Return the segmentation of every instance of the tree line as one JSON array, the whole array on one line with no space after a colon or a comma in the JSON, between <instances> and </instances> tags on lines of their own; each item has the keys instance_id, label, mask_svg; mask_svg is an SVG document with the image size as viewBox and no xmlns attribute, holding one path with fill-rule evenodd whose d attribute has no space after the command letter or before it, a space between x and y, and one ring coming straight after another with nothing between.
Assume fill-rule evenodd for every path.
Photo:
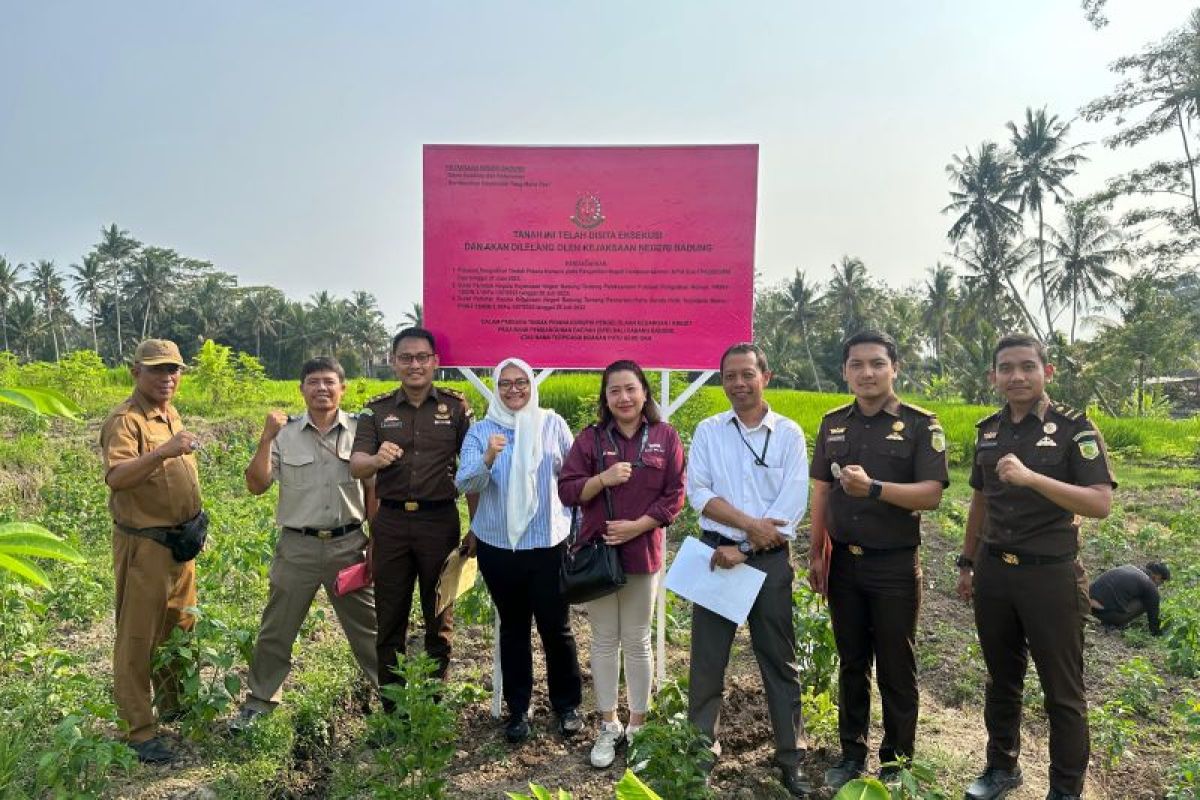
<instances>
[{"instance_id":1,"label":"tree line","mask_svg":"<svg viewBox=\"0 0 1200 800\"><path fill-rule=\"evenodd\" d=\"M948 165L947 250L913 286L893 287L874 277L861 259L847 254L826 270L796 269L789 280L755 289L755 333L773 358L778 384L826 391L840 387L840 342L864 326L885 329L901 341L905 365L903 388L945 398L988 399L986 376L992 343L1004 332L1026 330L1051 345L1060 370L1056 391L1063 399L1080 405L1098 403L1111 413L1149 413L1161 402L1147 381L1200 367L1200 279L1195 268L1200 236L1196 125L1200 120L1200 10L1179 29L1110 67L1119 78L1111 93L1086 104L1078 113L1086 120L1116 119L1117 130L1102 146L1124 149L1163 135L1179 142L1178 158L1150 163L1110 179L1101 192L1077 198L1069 188L1087 159L1088 143L1071 141L1071 124L1045 109L1027 108L1022 119L1005 124L1002 135L951 157ZM362 290L341 298L322 290L305 300L290 299L274 286L239 286L236 276L171 249L141 242L113 223L90 250L64 270L50 260L17 265L0 256L0 346L26 360L55 360L71 349L90 348L114 365L125 360L134 342L147 336L171 337L189 357L209 338L256 356L274 377L291 377L296 365L315 352L337 353L352 374L375 374L386 361L389 332L374 295ZM422 306L415 302L400 324L422 323Z\"/></svg>"}]
</instances>

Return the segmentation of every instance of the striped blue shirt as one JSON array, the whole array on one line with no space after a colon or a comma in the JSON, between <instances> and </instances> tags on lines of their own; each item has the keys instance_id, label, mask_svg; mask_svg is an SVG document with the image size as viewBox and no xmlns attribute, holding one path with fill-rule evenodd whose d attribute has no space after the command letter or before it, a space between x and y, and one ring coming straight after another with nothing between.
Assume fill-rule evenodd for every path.
<instances>
[{"instance_id":1,"label":"striped blue shirt","mask_svg":"<svg viewBox=\"0 0 1200 800\"><path fill-rule=\"evenodd\" d=\"M485 418L471 426L462 445L455 482L461 493L479 493L479 505L470 527L479 540L494 547L514 549L508 539L506 520L506 498L513 448L507 447L497 456L490 469L483 463L489 437L496 434L504 434L512 445L514 431ZM555 546L569 536L570 510L562 505L557 492L557 477L574 438L565 420L554 412L546 410L542 426L543 456L537 475L538 498L535 514L528 528L516 545L516 550L528 550Z\"/></svg>"}]
</instances>

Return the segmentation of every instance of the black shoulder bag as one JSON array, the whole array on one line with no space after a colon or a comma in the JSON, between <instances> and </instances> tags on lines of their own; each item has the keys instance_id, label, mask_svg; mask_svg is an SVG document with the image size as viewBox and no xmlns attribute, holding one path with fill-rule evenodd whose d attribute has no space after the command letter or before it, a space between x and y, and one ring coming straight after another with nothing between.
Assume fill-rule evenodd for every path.
<instances>
[{"instance_id":1,"label":"black shoulder bag","mask_svg":"<svg viewBox=\"0 0 1200 800\"><path fill-rule=\"evenodd\" d=\"M607 545L600 537L578 545L580 518L579 507L572 507L571 527L560 570L559 585L562 596L569 604L582 604L615 592L626 584L626 576L621 565L617 548ZM597 466L603 471L603 454L598 425L594 431L596 446ZM614 513L610 491L607 487L603 489L607 520L612 520Z\"/></svg>"}]
</instances>

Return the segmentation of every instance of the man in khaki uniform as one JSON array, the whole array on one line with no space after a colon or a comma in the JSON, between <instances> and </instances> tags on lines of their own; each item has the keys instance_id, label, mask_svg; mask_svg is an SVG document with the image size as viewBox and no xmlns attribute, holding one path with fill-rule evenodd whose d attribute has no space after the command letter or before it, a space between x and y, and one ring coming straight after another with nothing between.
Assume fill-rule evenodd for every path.
<instances>
[{"instance_id":1,"label":"man in khaki uniform","mask_svg":"<svg viewBox=\"0 0 1200 800\"><path fill-rule=\"evenodd\" d=\"M263 615L248 681L250 694L230 728L240 730L280 703L282 685L292 666L291 651L300 628L318 589L323 585L362 670L377 686L376 619L373 588L368 587L339 597L334 593L338 571L364 560L367 539L362 529L372 488L350 476L349 461L358 421L339 408L345 389L345 372L333 357L317 357L302 365L300 388L308 411L291 420L280 410L269 412L256 452L244 475L250 493L260 495L276 480L280 485L277 513L280 532L270 572L270 595Z\"/></svg>"},{"instance_id":2,"label":"man in khaki uniform","mask_svg":"<svg viewBox=\"0 0 1200 800\"><path fill-rule=\"evenodd\" d=\"M190 629L194 619L185 611L196 604L194 561L177 562L168 547L142 533L147 529L177 528L200 513L201 501L194 451L198 446L197 437L186 430L172 402L185 364L174 342L152 339L139 344L131 370L136 384L132 396L117 406L103 423L100 439L106 482L111 491L109 505L114 522L113 541L116 612L116 630L113 661L114 695L120 717L128 726L128 740L142 762L161 763L174 759L175 753L157 731L157 720L152 702L152 689L160 717L178 713L178 677L168 670L151 671L154 653L176 627Z\"/></svg>"}]
</instances>

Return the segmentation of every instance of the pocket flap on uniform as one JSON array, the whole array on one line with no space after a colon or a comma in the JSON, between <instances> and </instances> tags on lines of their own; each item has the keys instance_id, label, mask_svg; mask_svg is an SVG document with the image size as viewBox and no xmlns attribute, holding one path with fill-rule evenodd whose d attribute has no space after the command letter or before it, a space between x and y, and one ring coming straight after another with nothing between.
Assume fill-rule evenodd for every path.
<instances>
[{"instance_id":1,"label":"pocket flap on uniform","mask_svg":"<svg viewBox=\"0 0 1200 800\"><path fill-rule=\"evenodd\" d=\"M296 467L304 466L314 462L315 458L312 453L296 453L286 452L281 454L281 462L289 466Z\"/></svg>"},{"instance_id":2,"label":"pocket flap on uniform","mask_svg":"<svg viewBox=\"0 0 1200 800\"><path fill-rule=\"evenodd\" d=\"M642 457L642 461L645 466L654 469L662 470L665 469L665 456L654 454L644 454Z\"/></svg>"}]
</instances>

